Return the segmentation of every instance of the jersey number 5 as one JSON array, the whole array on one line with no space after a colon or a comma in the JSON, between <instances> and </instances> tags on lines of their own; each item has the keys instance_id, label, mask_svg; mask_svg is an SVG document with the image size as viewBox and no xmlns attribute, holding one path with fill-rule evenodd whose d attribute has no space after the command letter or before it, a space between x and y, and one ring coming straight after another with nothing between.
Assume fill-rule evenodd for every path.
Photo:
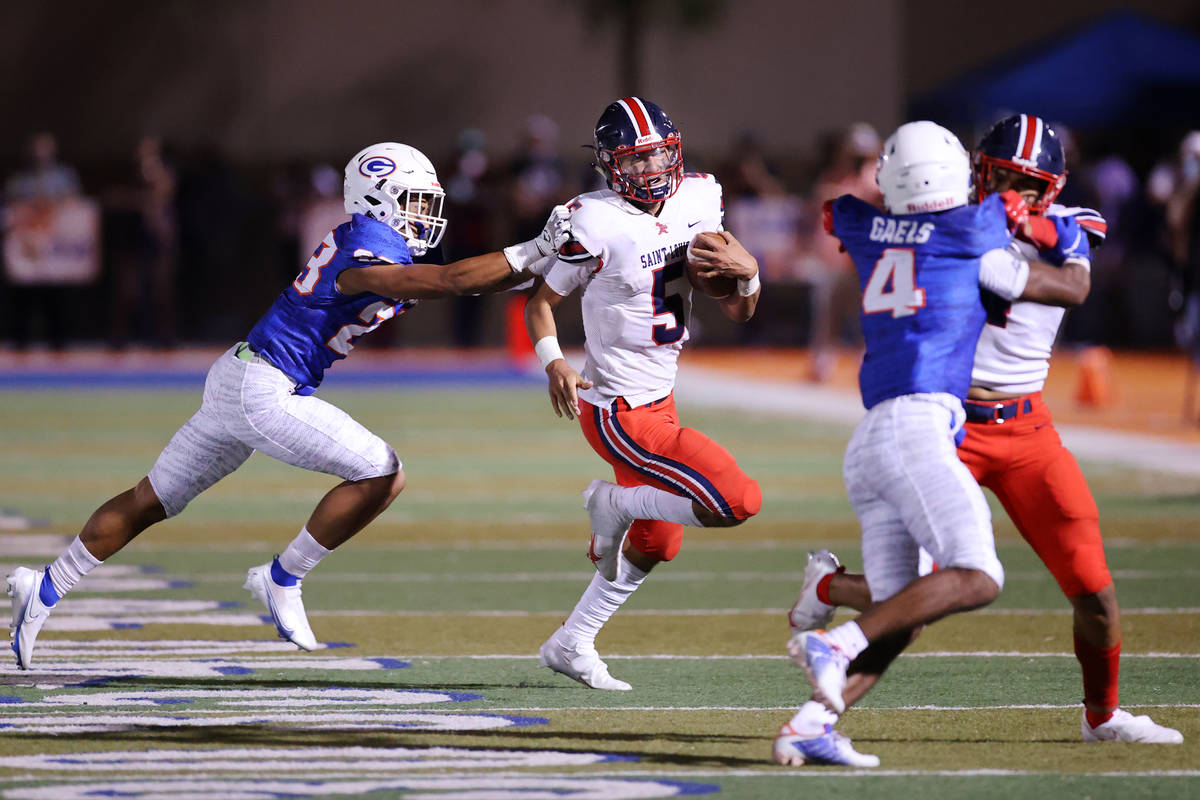
<instances>
[{"instance_id":1,"label":"jersey number 5","mask_svg":"<svg viewBox=\"0 0 1200 800\"><path fill-rule=\"evenodd\" d=\"M653 270L653 284L652 291L654 316L671 314L675 321L675 325L657 324L652 327L653 341L660 345L673 343L679 341L685 332L684 317L684 301L679 293L667 294L667 284L683 277L684 271L683 261L679 261Z\"/></svg>"},{"instance_id":2,"label":"jersey number 5","mask_svg":"<svg viewBox=\"0 0 1200 800\"><path fill-rule=\"evenodd\" d=\"M891 311L893 319L912 315L925 305L925 289L915 286L915 255L912 249L887 248L877 262L864 290L862 301L864 313L871 314Z\"/></svg>"}]
</instances>

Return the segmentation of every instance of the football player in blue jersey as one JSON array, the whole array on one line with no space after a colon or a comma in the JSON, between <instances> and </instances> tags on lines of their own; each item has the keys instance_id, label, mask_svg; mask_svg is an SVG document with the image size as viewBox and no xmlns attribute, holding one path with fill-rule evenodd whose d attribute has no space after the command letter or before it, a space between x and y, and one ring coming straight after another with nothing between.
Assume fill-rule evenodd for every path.
<instances>
[{"instance_id":1,"label":"football player in blue jersey","mask_svg":"<svg viewBox=\"0 0 1200 800\"><path fill-rule=\"evenodd\" d=\"M284 290L243 341L228 349L208 371L200 410L173 436L146 477L96 510L66 550L44 569L17 568L7 579L13 602L12 645L20 669L29 668L36 638L49 612L81 577L119 551L147 527L180 513L193 498L239 467L257 450L292 465L341 477L342 481L324 496L296 538L274 560L249 570L245 587L267 607L280 636L307 651L318 647L301 600L301 581L324 556L360 531L391 504L405 486L404 472L393 448L338 408L312 395L328 367L349 354L358 338L414 305L417 299L501 290L528 280L567 239L566 208L556 209L537 239L448 265L412 264L412 259L438 244L446 227L441 207L445 196L430 160L413 147L389 142L369 146L351 158L345 170L344 202L351 219L327 234L294 282Z\"/></svg>"},{"instance_id":2,"label":"football player in blue jersey","mask_svg":"<svg viewBox=\"0 0 1200 800\"><path fill-rule=\"evenodd\" d=\"M920 627L948 615L988 605L1003 585L1003 570L995 552L989 509L980 489L954 451L964 420L963 402L969 387L976 342L986 319L981 286L1008 300L1021 298L1059 305L1075 305L1084 298L1068 274L1048 265L1028 262L1007 249L1011 240L1004 196L989 197L978 205L968 205L972 172L967 154L953 134L930 121L903 124L885 143L877 174L887 213L847 194L826 206L827 228L849 252L859 274L865 349L859 382L866 413L848 444L843 469L847 492L861 524L865 572L875 603L854 620L827 631L803 632L792 639L788 649L814 686L813 697L776 736L772 757L780 764L825 763L876 767L879 758L856 752L848 739L833 730L839 715L871 688ZM931 553L942 569L918 578L918 549Z\"/></svg>"}]
</instances>

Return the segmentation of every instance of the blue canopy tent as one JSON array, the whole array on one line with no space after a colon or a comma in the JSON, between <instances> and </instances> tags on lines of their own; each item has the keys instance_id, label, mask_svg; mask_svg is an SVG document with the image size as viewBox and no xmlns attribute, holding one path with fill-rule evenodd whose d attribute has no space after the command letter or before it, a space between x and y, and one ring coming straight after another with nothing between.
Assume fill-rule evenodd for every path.
<instances>
[{"instance_id":1,"label":"blue canopy tent","mask_svg":"<svg viewBox=\"0 0 1200 800\"><path fill-rule=\"evenodd\" d=\"M968 129L986 125L1008 112L1032 113L1082 129L1170 127L1200 127L1200 37L1131 12L1115 12L1082 29L1045 41L1029 50L971 72L939 88L912 99L909 119L930 118L951 128Z\"/></svg>"}]
</instances>

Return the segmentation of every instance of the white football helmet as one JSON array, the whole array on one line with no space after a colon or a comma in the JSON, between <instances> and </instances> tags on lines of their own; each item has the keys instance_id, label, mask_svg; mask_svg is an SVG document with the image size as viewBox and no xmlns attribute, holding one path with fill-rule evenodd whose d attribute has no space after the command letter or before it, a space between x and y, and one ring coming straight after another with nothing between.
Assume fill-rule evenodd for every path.
<instances>
[{"instance_id":1,"label":"white football helmet","mask_svg":"<svg viewBox=\"0 0 1200 800\"><path fill-rule=\"evenodd\" d=\"M445 195L430 159L412 146L391 142L384 142L369 146L352 157L345 169L344 194L345 211L350 214L359 213L388 224L405 238L412 256L420 256L439 243L445 230L446 220L442 214Z\"/></svg>"},{"instance_id":2,"label":"white football helmet","mask_svg":"<svg viewBox=\"0 0 1200 800\"><path fill-rule=\"evenodd\" d=\"M970 195L971 179L970 159L965 149L953 133L931 121L916 121L901 125L886 141L879 157L876 181L883 195L885 207L891 214L901 215L941 211L967 204Z\"/></svg>"}]
</instances>

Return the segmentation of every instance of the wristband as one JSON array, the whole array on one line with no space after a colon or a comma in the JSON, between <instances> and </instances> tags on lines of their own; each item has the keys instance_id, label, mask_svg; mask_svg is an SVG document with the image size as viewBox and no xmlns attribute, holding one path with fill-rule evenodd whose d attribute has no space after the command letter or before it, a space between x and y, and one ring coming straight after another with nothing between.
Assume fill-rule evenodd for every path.
<instances>
[{"instance_id":1,"label":"wristband","mask_svg":"<svg viewBox=\"0 0 1200 800\"><path fill-rule=\"evenodd\" d=\"M545 336L537 341L534 347L535 353L544 369L553 361L564 358L556 336Z\"/></svg>"},{"instance_id":2,"label":"wristband","mask_svg":"<svg viewBox=\"0 0 1200 800\"><path fill-rule=\"evenodd\" d=\"M752 295L759 291L761 285L757 271L750 279L746 280L739 279L737 282L738 293L740 296L747 297Z\"/></svg>"},{"instance_id":3,"label":"wristband","mask_svg":"<svg viewBox=\"0 0 1200 800\"><path fill-rule=\"evenodd\" d=\"M511 269L515 274L527 270L530 266L545 257L538 248L535 239L504 248L502 252L509 263Z\"/></svg>"}]
</instances>

